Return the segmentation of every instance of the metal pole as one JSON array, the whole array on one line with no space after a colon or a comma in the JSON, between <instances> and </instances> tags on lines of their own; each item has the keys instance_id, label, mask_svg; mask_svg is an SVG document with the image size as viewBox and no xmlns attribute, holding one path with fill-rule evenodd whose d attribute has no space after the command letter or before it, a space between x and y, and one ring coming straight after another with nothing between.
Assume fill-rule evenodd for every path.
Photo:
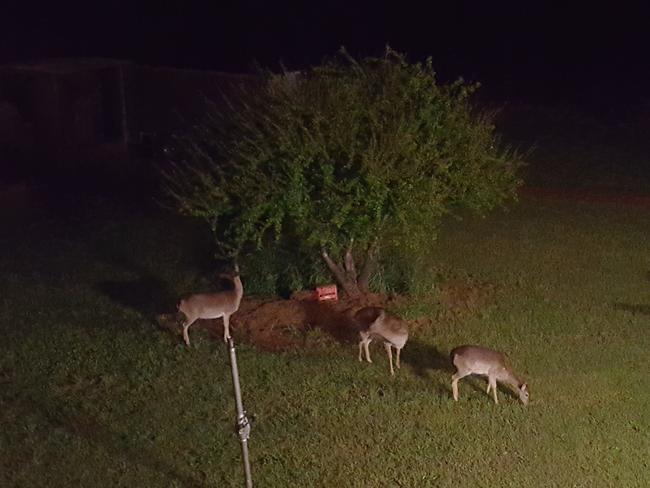
<instances>
[{"instance_id":1,"label":"metal pole","mask_svg":"<svg viewBox=\"0 0 650 488\"><path fill-rule=\"evenodd\" d=\"M245 411L243 408L237 363L234 343L232 338L228 338L228 342L233 382L235 396L237 415L236 427L241 443L243 461L247 488L252 488L253 486L249 460L248 445L248 441L251 427Z\"/></svg>"}]
</instances>

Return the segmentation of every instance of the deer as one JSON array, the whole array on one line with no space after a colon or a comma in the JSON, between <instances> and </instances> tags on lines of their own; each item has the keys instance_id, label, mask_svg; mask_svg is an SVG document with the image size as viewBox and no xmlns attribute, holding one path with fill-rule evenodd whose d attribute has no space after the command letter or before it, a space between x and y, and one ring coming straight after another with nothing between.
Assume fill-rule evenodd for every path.
<instances>
[{"instance_id":1,"label":"deer","mask_svg":"<svg viewBox=\"0 0 650 488\"><path fill-rule=\"evenodd\" d=\"M529 392L527 384L520 380L506 363L506 356L502 353L485 347L470 345L463 345L453 349L450 354L451 361L457 371L452 377L452 389L454 401L458 401L458 383L461 378L474 374L488 377L487 395L492 391L495 404L499 404L497 393L497 382L507 385L515 391L523 405L527 405L529 401Z\"/></svg>"},{"instance_id":2,"label":"deer","mask_svg":"<svg viewBox=\"0 0 650 488\"><path fill-rule=\"evenodd\" d=\"M198 319L210 319L223 318L224 330L224 343L230 339L229 324L229 320L231 315L238 311L243 294L243 287L239 273L239 268L235 264L234 271L234 275L222 274L217 275L232 280L234 289L212 293L195 294L181 300L178 305L178 311L182 312L185 317L183 324L183 337L186 344L189 348L190 344L188 331L189 327Z\"/></svg>"},{"instance_id":3,"label":"deer","mask_svg":"<svg viewBox=\"0 0 650 488\"><path fill-rule=\"evenodd\" d=\"M364 307L357 311L354 315L355 322L359 328L360 339L358 360L362 363L362 352L365 351L365 355L367 362L372 363L369 351L369 344L375 338L383 340L385 349L388 355L391 375L394 376L393 362L392 357L392 348L396 348L396 367L400 369L400 353L408 339L408 328L405 322L394 315L390 314L380 307Z\"/></svg>"}]
</instances>

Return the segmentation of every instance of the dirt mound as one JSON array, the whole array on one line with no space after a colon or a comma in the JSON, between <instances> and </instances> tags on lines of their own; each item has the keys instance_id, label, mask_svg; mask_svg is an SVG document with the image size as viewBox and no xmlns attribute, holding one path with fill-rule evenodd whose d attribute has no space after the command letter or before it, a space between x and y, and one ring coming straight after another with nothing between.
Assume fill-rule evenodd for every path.
<instances>
[{"instance_id":1,"label":"dirt mound","mask_svg":"<svg viewBox=\"0 0 650 488\"><path fill-rule=\"evenodd\" d=\"M317 301L312 299L312 293L296 293L291 299L246 297L242 300L239 311L230 318L231 330L235 338L253 344L260 349L270 351L289 350L308 346L310 337L318 342L352 342L357 340L357 330L352 319L353 313L365 306L394 307L404 300L402 297L377 294L368 294L355 299L343 299L336 301ZM221 319L200 320L190 328L191 332L201 329L208 332L210 339L221 340L223 328ZM157 317L158 325L174 334L180 334L180 324L183 318L177 314L162 314Z\"/></svg>"},{"instance_id":2,"label":"dirt mound","mask_svg":"<svg viewBox=\"0 0 650 488\"><path fill-rule=\"evenodd\" d=\"M328 344L345 343L355 343L358 339L358 330L352 318L355 312L366 306L395 308L406 303L407 299L403 296L379 294L367 294L354 299L345 298L335 301L315 301L311 292L300 292L293 295L291 299L244 297L238 312L230 318L231 332L237 340L253 344L261 350L272 351L299 349L303 350ZM486 305L493 296L494 286L474 280L458 278L444 283L440 286L439 303L442 316L472 314ZM222 341L223 328L221 319L211 320L199 320L190 330L206 330L211 340ZM174 314L158 315L158 323L175 334L180 334L181 318ZM407 321L412 331L432 323L428 316L419 319Z\"/></svg>"},{"instance_id":3,"label":"dirt mound","mask_svg":"<svg viewBox=\"0 0 650 488\"><path fill-rule=\"evenodd\" d=\"M356 299L343 299L336 301L318 301L311 299L311 293L298 293L288 300L275 299L271 300L263 300L252 298L243 300L239 311L233 316L231 321L240 337L264 350L284 350L298 347L305 348L308 334L313 331L322 332L325 337L338 342L350 342L356 340L357 331L352 319L354 312L365 306L378 306L387 307L394 306L400 301L399 297L374 294L369 294Z\"/></svg>"}]
</instances>

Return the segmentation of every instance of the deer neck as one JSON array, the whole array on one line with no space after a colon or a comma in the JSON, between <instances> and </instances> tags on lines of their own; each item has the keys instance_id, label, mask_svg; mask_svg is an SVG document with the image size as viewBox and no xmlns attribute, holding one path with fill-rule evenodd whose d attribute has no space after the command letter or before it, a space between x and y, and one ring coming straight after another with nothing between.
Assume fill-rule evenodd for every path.
<instances>
[{"instance_id":1,"label":"deer neck","mask_svg":"<svg viewBox=\"0 0 650 488\"><path fill-rule=\"evenodd\" d=\"M500 381L510 386L516 390L518 389L521 383L518 377L508 368L504 368L504 369L501 375Z\"/></svg>"},{"instance_id":2,"label":"deer neck","mask_svg":"<svg viewBox=\"0 0 650 488\"><path fill-rule=\"evenodd\" d=\"M241 281L239 274L232 279L234 285L234 289L235 295L237 299L237 304L241 301L243 294L243 285Z\"/></svg>"}]
</instances>

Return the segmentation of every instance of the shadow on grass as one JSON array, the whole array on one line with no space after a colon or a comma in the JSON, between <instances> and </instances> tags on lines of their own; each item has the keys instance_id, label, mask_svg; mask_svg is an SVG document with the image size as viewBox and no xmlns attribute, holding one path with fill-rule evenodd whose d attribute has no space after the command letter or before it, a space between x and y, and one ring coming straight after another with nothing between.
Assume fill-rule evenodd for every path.
<instances>
[{"instance_id":1,"label":"shadow on grass","mask_svg":"<svg viewBox=\"0 0 650 488\"><path fill-rule=\"evenodd\" d=\"M412 338L407 342L402 352L401 357L402 362L408 364L416 375L422 378L428 378L428 372L433 371L439 371L445 373L445 377L450 381L441 381L437 380L431 385L435 390L437 395L443 397L452 397L451 385L451 379L454 369L450 362L448 354L442 352L434 345L423 342L416 338Z\"/></svg>"},{"instance_id":2,"label":"shadow on grass","mask_svg":"<svg viewBox=\"0 0 650 488\"><path fill-rule=\"evenodd\" d=\"M215 273L224 263L214 260L211 235L206 226L200 225L197 221L154 211L141 213L128 213L128 206L112 212L110 206L100 221L101 231L94 236L88 244L97 259L115 269L128 272L130 279L122 281L103 281L95 284L95 288L117 303L148 315L175 312L180 297L173 285L173 272L190 271L205 278L215 285ZM205 270L211 270L206 276Z\"/></svg>"},{"instance_id":3,"label":"shadow on grass","mask_svg":"<svg viewBox=\"0 0 650 488\"><path fill-rule=\"evenodd\" d=\"M140 263L137 257L129 249L128 242L116 242L110 239L96 242L96 251L100 260L110 265L133 273L137 278L126 281L107 280L96 283L94 288L105 295L118 304L135 310L153 320L155 315L165 312L175 311L178 300L167 282L160 278L154 270Z\"/></svg>"},{"instance_id":4,"label":"shadow on grass","mask_svg":"<svg viewBox=\"0 0 650 488\"><path fill-rule=\"evenodd\" d=\"M169 461L140 445L130 445L124 440L124 436L99 423L96 419L88 415L68 414L61 413L67 410L64 405L54 400L27 398L23 397L19 401L19 408L27 413L36 414L45 419L52 430L64 430L84 440L90 445L100 446L106 450L114 461L120 460L126 464L134 464L139 465L163 475L184 487L201 488L206 485L190 473L185 473L170 465Z\"/></svg>"},{"instance_id":5,"label":"shadow on grass","mask_svg":"<svg viewBox=\"0 0 650 488\"><path fill-rule=\"evenodd\" d=\"M433 345L425 343L417 339L412 339L407 342L402 355L402 361L410 365L418 376L426 376L427 371L432 370L438 370L448 372L450 376L454 370L450 362L448 354L443 354Z\"/></svg>"},{"instance_id":6,"label":"shadow on grass","mask_svg":"<svg viewBox=\"0 0 650 488\"><path fill-rule=\"evenodd\" d=\"M139 312L151 318L155 315L175 309L175 302L178 300L163 281L151 275L146 275L141 278L130 281L103 281L95 284L96 289L107 296L113 301L123 306L134 309Z\"/></svg>"},{"instance_id":7,"label":"shadow on grass","mask_svg":"<svg viewBox=\"0 0 650 488\"><path fill-rule=\"evenodd\" d=\"M487 389L488 381L487 377L478 375L473 375L462 378L459 382L459 399L462 400L463 396L463 389L467 392L468 385L473 390L481 395L484 395L487 400L492 403L493 399L492 393L487 393ZM507 386L501 383L497 383L497 387L499 402L506 397L510 401L514 401L519 402L519 398L518 394ZM450 377L448 388L450 397L452 396L451 383L451 379Z\"/></svg>"},{"instance_id":8,"label":"shadow on grass","mask_svg":"<svg viewBox=\"0 0 650 488\"><path fill-rule=\"evenodd\" d=\"M341 311L336 309L327 302L309 301L301 301L300 304L304 312L307 326L305 330L314 329L319 329L330 335L333 339L342 344L347 344L359 342L359 330L352 316L351 309Z\"/></svg>"},{"instance_id":9,"label":"shadow on grass","mask_svg":"<svg viewBox=\"0 0 650 488\"><path fill-rule=\"evenodd\" d=\"M619 303L617 302L613 304L614 310L630 312L634 314L650 315L650 305L646 304L633 304Z\"/></svg>"}]
</instances>

